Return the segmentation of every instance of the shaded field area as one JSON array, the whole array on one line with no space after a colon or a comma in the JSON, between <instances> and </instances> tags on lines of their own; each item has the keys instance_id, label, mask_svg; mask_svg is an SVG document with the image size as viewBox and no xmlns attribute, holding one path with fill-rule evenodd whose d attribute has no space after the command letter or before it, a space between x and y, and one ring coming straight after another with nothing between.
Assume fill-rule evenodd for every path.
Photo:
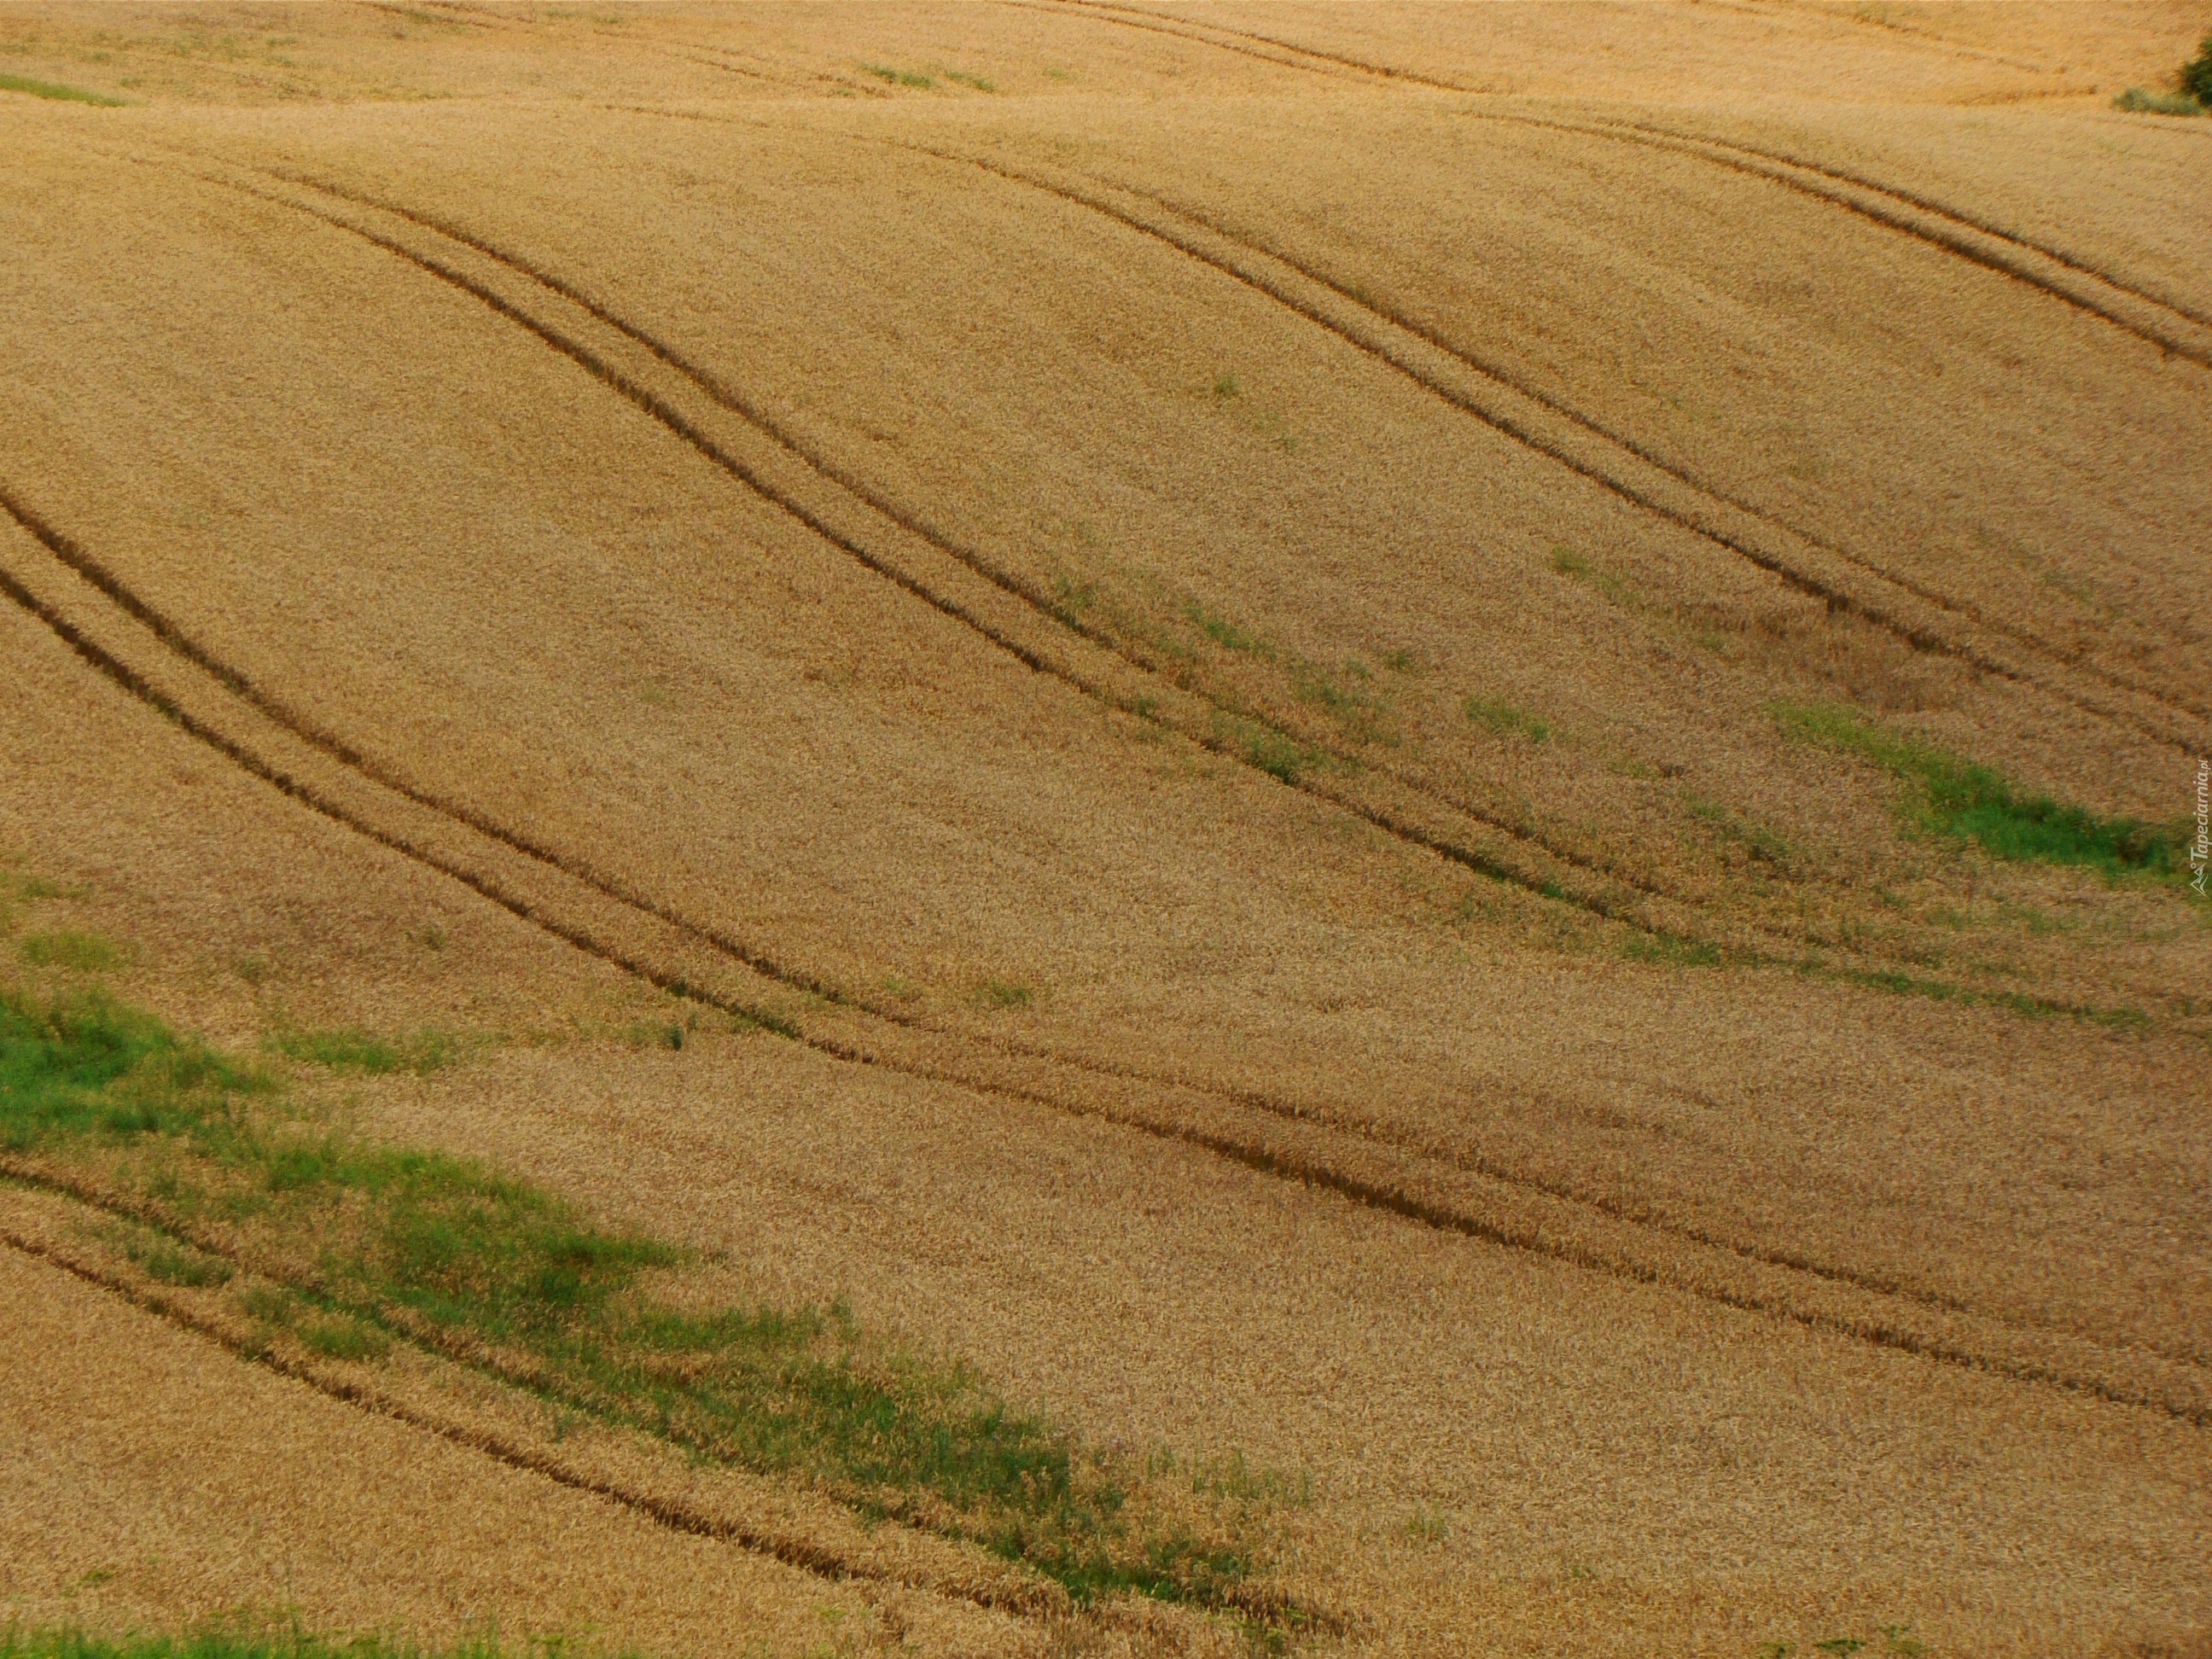
<instances>
[{"instance_id":1,"label":"shaded field area","mask_svg":"<svg viewBox=\"0 0 2212 1659\"><path fill-rule=\"evenodd\" d=\"M2212 1627L2202 1570L2212 1380L2212 947L2197 789L2212 735L2212 648L2201 621L2212 447L2211 129L2169 88L2212 21L2203 4L420 4L16 6L0 16L0 1285L27 1334L1 1366L0 1598L30 1653L118 1639L720 1653L2195 1653Z\"/></svg>"}]
</instances>

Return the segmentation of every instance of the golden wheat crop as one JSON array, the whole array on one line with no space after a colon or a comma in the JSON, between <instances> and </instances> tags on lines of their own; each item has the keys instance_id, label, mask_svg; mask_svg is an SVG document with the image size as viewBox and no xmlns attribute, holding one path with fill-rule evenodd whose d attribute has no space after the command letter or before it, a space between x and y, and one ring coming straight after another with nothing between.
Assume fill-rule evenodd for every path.
<instances>
[{"instance_id":1,"label":"golden wheat crop","mask_svg":"<svg viewBox=\"0 0 2212 1659\"><path fill-rule=\"evenodd\" d=\"M2198 773L2212 742L2210 120L2114 110L2212 29L2202 0L2116 3L989 3L16 5L0 9L0 946L24 1002L103 993L270 1069L349 1136L473 1158L678 1252L677 1305L825 1305L1044 1414L1151 1513L1248 1528L1233 1573L1176 1607L1111 1593L926 1503L693 1461L664 1416L568 1431L562 1396L513 1348L325 1363L145 1273L119 1226L166 1226L252 1266L258 1223L216 1230L140 1163L2 1151L0 1602L27 1624L175 1628L234 1608L441 1644L480 1630L643 1652L1198 1652L1247 1643L1391 1653L2199 1653L2210 1640L2212 904L2191 889Z\"/></svg>"}]
</instances>

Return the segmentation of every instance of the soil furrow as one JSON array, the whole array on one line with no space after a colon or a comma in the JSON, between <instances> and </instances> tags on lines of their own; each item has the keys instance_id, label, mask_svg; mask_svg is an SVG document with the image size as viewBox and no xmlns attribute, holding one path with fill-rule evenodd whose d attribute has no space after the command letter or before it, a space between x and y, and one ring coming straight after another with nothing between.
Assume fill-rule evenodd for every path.
<instances>
[{"instance_id":1,"label":"soil furrow","mask_svg":"<svg viewBox=\"0 0 2212 1659\"><path fill-rule=\"evenodd\" d=\"M428 812L420 803L346 766L369 796L350 806L327 786L269 758L154 682L3 568L0 587L97 670L228 759L319 813L410 860L458 880L495 904L578 949L672 994L780 1030L823 1055L1060 1113L1091 1117L1186 1146L1429 1226L1940 1361L2065 1387L2204 1422L2209 1389L2191 1361L2135 1355L2071 1332L2041 1330L1832 1267L1798 1267L1769 1253L1650 1222L1504 1169L1423 1174L1425 1154L1277 1102L1247 1109L1264 1121L1236 1133L1237 1106L1188 1084L1157 1084L1154 1100L1115 1102L979 1068L957 1035L921 1028L908 1034L951 1044L949 1061L884 1051L884 1032L808 1030L768 1006L670 967L683 939L641 948L574 916L574 907L484 866L483 853L515 854L514 844L474 830L492 846L473 859L374 819L375 791ZM325 762L337 760L253 706L222 677L192 662L216 696L231 698ZM185 653L135 616L127 620L182 660ZM713 945L696 927L650 916L665 929ZM1146 1085L1150 1079L1118 1074L1115 1082Z\"/></svg>"}]
</instances>

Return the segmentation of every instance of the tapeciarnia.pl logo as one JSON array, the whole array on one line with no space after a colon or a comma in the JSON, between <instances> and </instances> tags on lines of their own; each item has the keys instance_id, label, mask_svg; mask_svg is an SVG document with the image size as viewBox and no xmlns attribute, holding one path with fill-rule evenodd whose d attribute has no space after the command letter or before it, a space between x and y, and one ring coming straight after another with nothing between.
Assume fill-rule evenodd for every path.
<instances>
[{"instance_id":1,"label":"tapeciarnia.pl logo","mask_svg":"<svg viewBox=\"0 0 2212 1659\"><path fill-rule=\"evenodd\" d=\"M2191 869L2191 887L2201 897L2207 894L2207 864L2212 864L2212 761L2200 760L2196 783L2196 834L2189 854Z\"/></svg>"}]
</instances>

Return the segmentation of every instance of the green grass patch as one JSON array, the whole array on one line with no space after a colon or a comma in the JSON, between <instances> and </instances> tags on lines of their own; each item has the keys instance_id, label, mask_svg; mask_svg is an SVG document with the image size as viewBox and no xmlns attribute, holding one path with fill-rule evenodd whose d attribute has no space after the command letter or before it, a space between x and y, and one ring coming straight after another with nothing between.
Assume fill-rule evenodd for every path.
<instances>
[{"instance_id":1,"label":"green grass patch","mask_svg":"<svg viewBox=\"0 0 2212 1659\"><path fill-rule=\"evenodd\" d=\"M1956 842L1971 842L1993 858L2092 867L2112 875L2130 872L2171 873L2178 866L2183 840L2175 831L2130 818L2107 818L2047 796L2021 793L1997 771L1869 723L1853 711L1832 705L1774 704L1769 708L1786 736L1868 759L1900 778L1908 787L1903 810L1916 826Z\"/></svg>"},{"instance_id":2,"label":"green grass patch","mask_svg":"<svg viewBox=\"0 0 2212 1659\"><path fill-rule=\"evenodd\" d=\"M1838 969L1806 964L1797 970L1808 975L1905 995L1967 1006L2000 1007L2029 1018L2069 1018L2116 1031L2140 1034L2151 1030L2155 1024L2147 1012L2133 1007L2100 1008L2038 998L2021 994L1980 990L1948 981L1923 979L1900 971Z\"/></svg>"},{"instance_id":3,"label":"green grass patch","mask_svg":"<svg viewBox=\"0 0 2212 1659\"><path fill-rule=\"evenodd\" d=\"M1753 860L1782 870L1789 867L1791 850L1784 839L1768 828L1747 818L1723 804L1693 796L1684 802L1692 817L1709 826L1722 841L1741 847Z\"/></svg>"},{"instance_id":4,"label":"green grass patch","mask_svg":"<svg viewBox=\"0 0 2212 1659\"><path fill-rule=\"evenodd\" d=\"M1643 599L1625 581L1591 563L1586 557L1563 546L1553 548L1551 564L1555 571L1590 586L1616 604L1630 609L1644 609Z\"/></svg>"},{"instance_id":5,"label":"green grass patch","mask_svg":"<svg viewBox=\"0 0 2212 1659\"><path fill-rule=\"evenodd\" d=\"M319 1066L342 1074L382 1075L404 1071L423 1077L456 1063L464 1057L465 1042L448 1033L426 1028L388 1038L357 1027L307 1030L280 1025L265 1035L263 1044L269 1052L298 1062ZM681 1047L680 1037L669 1046Z\"/></svg>"},{"instance_id":6,"label":"green grass patch","mask_svg":"<svg viewBox=\"0 0 2212 1659\"><path fill-rule=\"evenodd\" d=\"M2191 117L2204 114L2206 106L2197 98L2185 92L2155 94L2139 86L2127 89L2113 100L2113 107L2126 112Z\"/></svg>"},{"instance_id":7,"label":"green grass patch","mask_svg":"<svg viewBox=\"0 0 2212 1659\"><path fill-rule=\"evenodd\" d=\"M509 1375L557 1407L660 1436L696 1455L765 1474L801 1478L872 1519L894 1518L981 1545L1057 1580L1079 1598L1124 1591L1218 1607L1261 1560L1253 1499L1154 1479L1011 1403L969 1368L938 1362L862 1328L846 1307L679 1306L661 1288L688 1257L658 1240L602 1229L554 1195L460 1158L366 1142L292 1097L279 1079L225 1058L94 989L40 997L21 988L0 990L0 1150L70 1167L143 1206L149 1237L131 1247L151 1275L217 1285L238 1241L252 1239L256 1283L226 1288L266 1340L344 1360L374 1360L397 1341L422 1342L474 1364L511 1355ZM993 981L1012 1006L1027 989Z\"/></svg>"},{"instance_id":8,"label":"green grass patch","mask_svg":"<svg viewBox=\"0 0 2212 1659\"><path fill-rule=\"evenodd\" d=\"M72 1626L0 1626L0 1659L550 1659L567 1645L557 1638L519 1648L503 1647L495 1638L472 1639L449 1647L427 1647L376 1636L356 1636L337 1642L307 1632L296 1624L228 1619L198 1626L179 1634L133 1633L119 1637L94 1635ZM89 1588L112 1581L113 1571L103 1569L85 1575L79 1583Z\"/></svg>"},{"instance_id":9,"label":"green grass patch","mask_svg":"<svg viewBox=\"0 0 2212 1659\"><path fill-rule=\"evenodd\" d=\"M17 93L50 100L66 101L106 107L123 106L127 100L80 88L8 74L0 74L0 91Z\"/></svg>"},{"instance_id":10,"label":"green grass patch","mask_svg":"<svg viewBox=\"0 0 2212 1659\"><path fill-rule=\"evenodd\" d=\"M70 929L28 934L18 945L18 956L25 964L35 967L58 968L79 972L110 971L124 965L125 955L116 945L99 935Z\"/></svg>"},{"instance_id":11,"label":"green grass patch","mask_svg":"<svg viewBox=\"0 0 2212 1659\"><path fill-rule=\"evenodd\" d=\"M1462 707L1467 718L1500 737L1520 737L1534 745L1547 742L1552 733L1547 722L1501 701L1486 699L1471 695L1465 699Z\"/></svg>"},{"instance_id":12,"label":"green grass patch","mask_svg":"<svg viewBox=\"0 0 2212 1659\"><path fill-rule=\"evenodd\" d=\"M1195 602L1188 602L1184 608L1187 619L1205 637L1223 648L1232 652L1269 659L1274 654L1264 641L1224 618L1209 612Z\"/></svg>"},{"instance_id":13,"label":"green grass patch","mask_svg":"<svg viewBox=\"0 0 2212 1659\"><path fill-rule=\"evenodd\" d=\"M987 78L969 72L949 70L942 71L945 80L984 93L995 93L997 89L994 82Z\"/></svg>"},{"instance_id":14,"label":"green grass patch","mask_svg":"<svg viewBox=\"0 0 2212 1659\"><path fill-rule=\"evenodd\" d=\"M1626 960L1667 967L1703 967L1721 965L1724 959L1723 951L1715 946L1668 933L1632 934L1620 944L1620 955Z\"/></svg>"},{"instance_id":15,"label":"green grass patch","mask_svg":"<svg viewBox=\"0 0 2212 1659\"><path fill-rule=\"evenodd\" d=\"M986 981L975 992L975 1000L979 1006L987 1009L1003 1010L1031 1007L1036 1000L1034 989L1022 982L994 977Z\"/></svg>"},{"instance_id":16,"label":"green grass patch","mask_svg":"<svg viewBox=\"0 0 2212 1659\"><path fill-rule=\"evenodd\" d=\"M863 71L870 76L887 82L918 89L932 89L935 82L928 76L883 65L862 64Z\"/></svg>"},{"instance_id":17,"label":"green grass patch","mask_svg":"<svg viewBox=\"0 0 2212 1659\"><path fill-rule=\"evenodd\" d=\"M128 1230L120 1241L125 1255L157 1283L200 1289L226 1284L234 1276L234 1268L219 1256L192 1249L157 1232L136 1227Z\"/></svg>"},{"instance_id":18,"label":"green grass patch","mask_svg":"<svg viewBox=\"0 0 2212 1659\"><path fill-rule=\"evenodd\" d=\"M1295 785L1306 772L1317 769L1326 758L1273 726L1217 711L1213 722L1214 740L1220 748L1284 782Z\"/></svg>"}]
</instances>

